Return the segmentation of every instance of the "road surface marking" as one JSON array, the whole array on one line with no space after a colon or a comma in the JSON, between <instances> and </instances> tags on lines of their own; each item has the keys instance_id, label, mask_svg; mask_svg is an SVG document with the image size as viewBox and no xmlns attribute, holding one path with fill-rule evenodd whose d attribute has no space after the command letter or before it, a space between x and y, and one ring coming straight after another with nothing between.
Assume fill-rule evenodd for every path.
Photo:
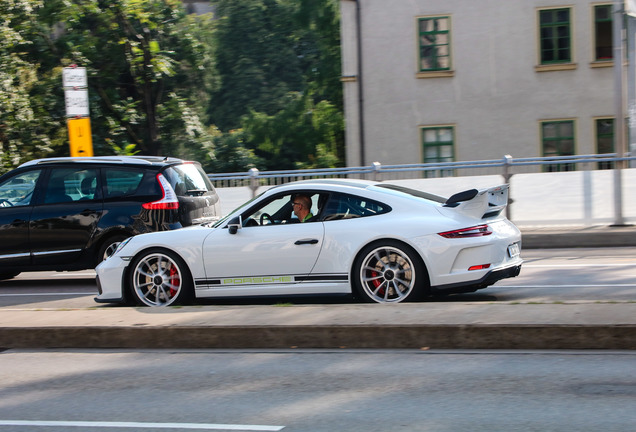
<instances>
[{"instance_id":1,"label":"road surface marking","mask_svg":"<svg viewBox=\"0 0 636 432\"><path fill-rule=\"evenodd\" d=\"M636 263L627 263L625 264L618 263L614 264L523 264L521 268L541 268L562 267L625 267L636 266Z\"/></svg>"},{"instance_id":2,"label":"road surface marking","mask_svg":"<svg viewBox=\"0 0 636 432\"><path fill-rule=\"evenodd\" d=\"M0 425L7 426L30 426L53 427L68 427L103 428L149 428L174 429L207 430L249 431L281 431L285 426L250 425L230 424L210 424L188 423L162 423L140 422L108 422L86 421L39 421L17 420L0 420Z\"/></svg>"},{"instance_id":3,"label":"road surface marking","mask_svg":"<svg viewBox=\"0 0 636 432\"><path fill-rule=\"evenodd\" d=\"M31 296L65 296L88 295L94 295L98 293L94 292L74 292L72 293L16 293L0 294L0 297L10 297Z\"/></svg>"}]
</instances>

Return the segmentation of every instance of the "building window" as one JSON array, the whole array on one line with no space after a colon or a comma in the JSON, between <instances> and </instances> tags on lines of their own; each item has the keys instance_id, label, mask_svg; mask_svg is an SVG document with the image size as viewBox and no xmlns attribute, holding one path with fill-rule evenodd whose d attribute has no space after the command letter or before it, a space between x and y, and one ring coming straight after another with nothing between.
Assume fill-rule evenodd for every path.
<instances>
[{"instance_id":1,"label":"building window","mask_svg":"<svg viewBox=\"0 0 636 432\"><path fill-rule=\"evenodd\" d=\"M613 59L612 12L612 5L598 5L594 7L594 26L595 42L595 61L605 61Z\"/></svg>"},{"instance_id":2,"label":"building window","mask_svg":"<svg viewBox=\"0 0 636 432\"><path fill-rule=\"evenodd\" d=\"M423 163L441 163L454 161L454 128L451 126L444 126L442 127L428 127L422 128L423 158ZM425 171L426 177L444 177L453 175L453 170L438 170L434 171Z\"/></svg>"},{"instance_id":3,"label":"building window","mask_svg":"<svg viewBox=\"0 0 636 432\"><path fill-rule=\"evenodd\" d=\"M541 64L569 63L572 61L571 54L571 39L570 8L563 8L561 9L548 9L539 11L540 41L540 52Z\"/></svg>"},{"instance_id":4,"label":"building window","mask_svg":"<svg viewBox=\"0 0 636 432\"><path fill-rule=\"evenodd\" d=\"M450 17L433 17L419 18L418 22L419 28L419 37L420 57L419 66L421 72L430 71L439 71L450 70Z\"/></svg>"},{"instance_id":5,"label":"building window","mask_svg":"<svg viewBox=\"0 0 636 432\"><path fill-rule=\"evenodd\" d=\"M542 149L544 157L559 156L567 156L574 155L575 146L574 125L574 120L564 120L562 121L550 121L542 122L541 127L542 137ZM546 165L546 170L551 172L554 171L574 171L574 164L566 163L564 164Z\"/></svg>"},{"instance_id":6,"label":"building window","mask_svg":"<svg viewBox=\"0 0 636 432\"><path fill-rule=\"evenodd\" d=\"M595 124L596 128L596 153L601 154L614 153L614 119L597 119ZM614 169L614 163L609 161L598 162L598 169Z\"/></svg>"}]
</instances>

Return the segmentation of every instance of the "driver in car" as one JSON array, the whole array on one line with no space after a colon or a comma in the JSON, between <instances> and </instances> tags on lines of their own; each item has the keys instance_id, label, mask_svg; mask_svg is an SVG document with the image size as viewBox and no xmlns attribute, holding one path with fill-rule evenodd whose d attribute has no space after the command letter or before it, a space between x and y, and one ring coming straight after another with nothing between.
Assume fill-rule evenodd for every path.
<instances>
[{"instance_id":1,"label":"driver in car","mask_svg":"<svg viewBox=\"0 0 636 432\"><path fill-rule=\"evenodd\" d=\"M313 216L310 211L312 203L310 198L305 195L296 195L293 200L292 204L294 213L298 218L299 222L305 222Z\"/></svg>"}]
</instances>

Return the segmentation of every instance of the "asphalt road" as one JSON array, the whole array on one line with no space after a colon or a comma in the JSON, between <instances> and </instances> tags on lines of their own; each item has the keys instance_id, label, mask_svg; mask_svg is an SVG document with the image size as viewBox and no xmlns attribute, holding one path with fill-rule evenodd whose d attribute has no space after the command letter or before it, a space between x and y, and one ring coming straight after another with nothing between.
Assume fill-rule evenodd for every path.
<instances>
[{"instance_id":1,"label":"asphalt road","mask_svg":"<svg viewBox=\"0 0 636 432\"><path fill-rule=\"evenodd\" d=\"M488 288L475 293L445 297L431 300L445 302L488 301L532 303L585 301L590 302L620 302L636 300L636 248L625 247L619 248L563 249L536 249L523 251L525 261L520 276L502 281ZM110 306L95 303L93 299L97 293L93 271L76 272L43 272L23 273L12 280L0 282L0 307L57 308L97 308ZM204 300L202 304L241 304L290 302L296 304L352 303L349 297L313 297L289 299L285 298L254 300L256 299Z\"/></svg>"},{"instance_id":2,"label":"asphalt road","mask_svg":"<svg viewBox=\"0 0 636 432\"><path fill-rule=\"evenodd\" d=\"M218 430L222 431L357 432L415 431L438 432L542 431L621 432L633 430L636 423L636 352L448 351L348 351L274 351L164 350L160 351L66 350L27 351L9 350L0 353L0 429L4 432L84 431L91 432Z\"/></svg>"}]
</instances>

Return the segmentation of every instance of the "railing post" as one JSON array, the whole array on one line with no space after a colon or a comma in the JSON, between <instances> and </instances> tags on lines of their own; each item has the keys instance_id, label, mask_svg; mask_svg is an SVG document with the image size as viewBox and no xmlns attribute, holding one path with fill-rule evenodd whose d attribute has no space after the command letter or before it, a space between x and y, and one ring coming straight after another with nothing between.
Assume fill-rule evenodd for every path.
<instances>
[{"instance_id":1,"label":"railing post","mask_svg":"<svg viewBox=\"0 0 636 432\"><path fill-rule=\"evenodd\" d=\"M505 155L504 157L503 174L504 182L509 185L508 192L508 204L506 208L506 218L511 220L511 205L513 201L511 197L510 180L513 174L510 171L513 160L513 157L510 155Z\"/></svg>"},{"instance_id":2,"label":"railing post","mask_svg":"<svg viewBox=\"0 0 636 432\"><path fill-rule=\"evenodd\" d=\"M249 171L250 182L250 186L249 186L252 192L252 198L256 197L256 192L259 186L259 180L258 178L259 174L259 170L256 168L251 168Z\"/></svg>"},{"instance_id":3,"label":"railing post","mask_svg":"<svg viewBox=\"0 0 636 432\"><path fill-rule=\"evenodd\" d=\"M378 179L380 175L381 167L381 163L376 161L372 163L372 180L375 181L379 181Z\"/></svg>"}]
</instances>

